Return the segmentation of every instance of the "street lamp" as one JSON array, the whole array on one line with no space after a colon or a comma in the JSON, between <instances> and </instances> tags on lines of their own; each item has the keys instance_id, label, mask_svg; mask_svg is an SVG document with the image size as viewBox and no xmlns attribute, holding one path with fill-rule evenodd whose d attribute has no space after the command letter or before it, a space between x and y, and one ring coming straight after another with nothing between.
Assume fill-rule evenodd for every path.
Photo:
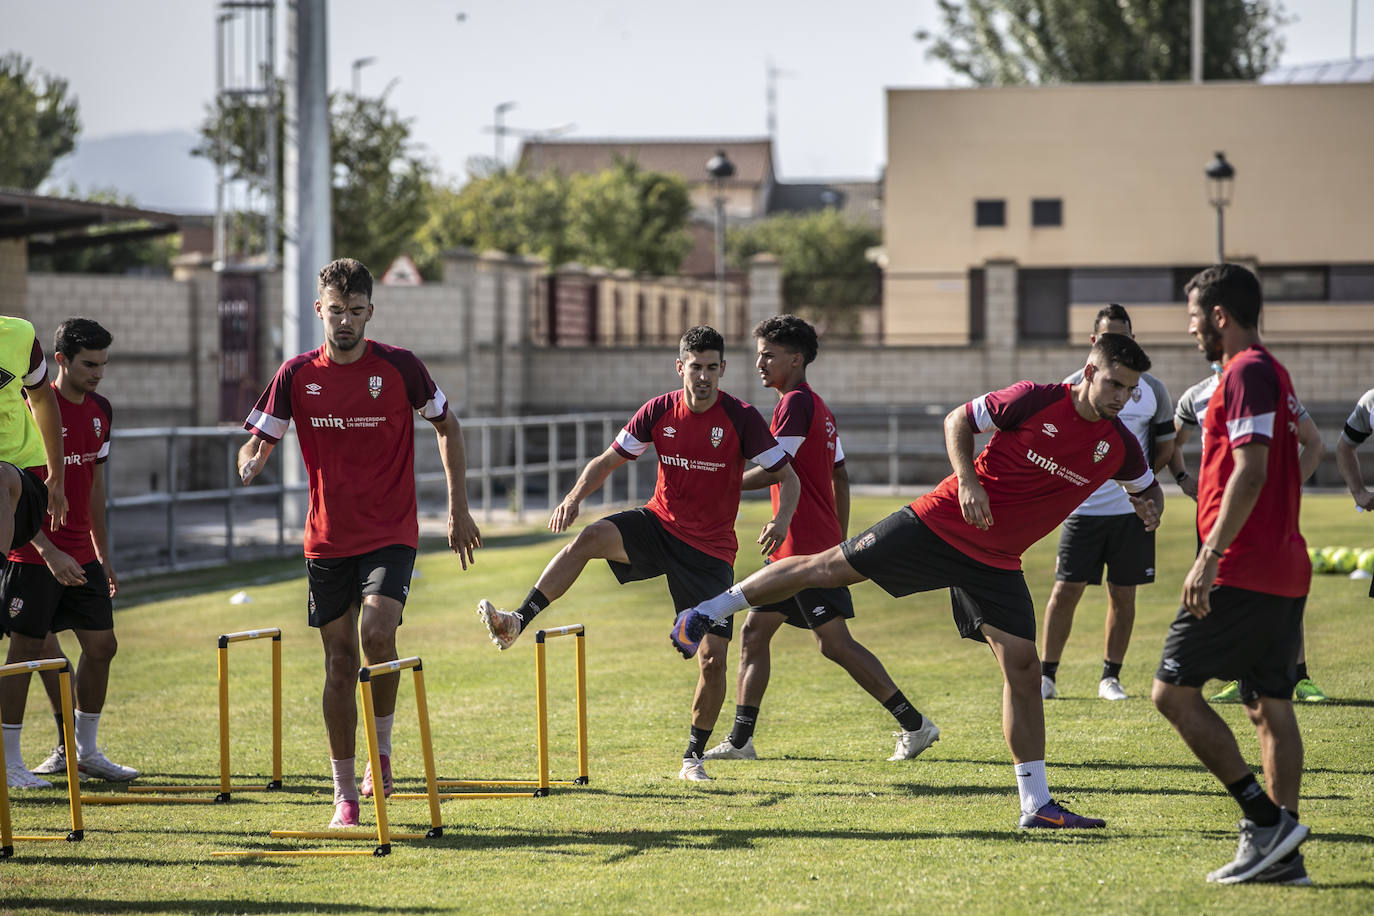
<instances>
[{"instance_id":1,"label":"street lamp","mask_svg":"<svg viewBox=\"0 0 1374 916\"><path fill-rule=\"evenodd\" d=\"M494 111L495 154L497 169L502 168L504 164L503 153L503 139L506 132L504 124L504 116L505 112L517 106L515 100L496 104Z\"/></svg>"},{"instance_id":2,"label":"street lamp","mask_svg":"<svg viewBox=\"0 0 1374 916\"><path fill-rule=\"evenodd\" d=\"M370 56L354 59L351 64L352 78L352 93L355 98L361 98L361 81L360 76L361 70L365 67L376 63L377 58Z\"/></svg>"},{"instance_id":3,"label":"street lamp","mask_svg":"<svg viewBox=\"0 0 1374 916\"><path fill-rule=\"evenodd\" d=\"M706 165L706 170L713 182L716 193L714 201L715 207L715 258L717 297L716 317L717 329L723 336L726 334L727 314L724 275L725 267L725 200L723 182L735 174L735 166L729 159L724 150L718 149Z\"/></svg>"},{"instance_id":4,"label":"street lamp","mask_svg":"<svg viewBox=\"0 0 1374 916\"><path fill-rule=\"evenodd\" d=\"M1209 201L1216 211L1216 263L1225 263L1224 240L1224 209L1231 201L1231 192L1235 171L1232 165L1227 161L1223 152L1217 151L1214 158L1205 169L1208 187Z\"/></svg>"}]
</instances>

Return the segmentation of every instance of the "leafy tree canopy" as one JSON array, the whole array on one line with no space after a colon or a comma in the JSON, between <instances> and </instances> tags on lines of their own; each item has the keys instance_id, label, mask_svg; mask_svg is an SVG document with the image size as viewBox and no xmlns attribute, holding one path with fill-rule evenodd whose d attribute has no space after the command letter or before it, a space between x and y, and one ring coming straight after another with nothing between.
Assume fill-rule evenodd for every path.
<instances>
[{"instance_id":1,"label":"leafy tree canopy","mask_svg":"<svg viewBox=\"0 0 1374 916\"><path fill-rule=\"evenodd\" d=\"M44 74L32 75L30 61L14 52L0 57L0 150L0 186L33 191L49 176L55 162L73 150L80 126L77 99L68 97L66 80Z\"/></svg>"}]
</instances>

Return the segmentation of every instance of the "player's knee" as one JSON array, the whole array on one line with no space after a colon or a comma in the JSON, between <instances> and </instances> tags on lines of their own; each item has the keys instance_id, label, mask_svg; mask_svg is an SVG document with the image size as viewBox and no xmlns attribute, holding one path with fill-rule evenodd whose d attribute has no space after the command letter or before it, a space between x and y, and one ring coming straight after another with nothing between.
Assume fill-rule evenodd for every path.
<instances>
[{"instance_id":1,"label":"player's knee","mask_svg":"<svg viewBox=\"0 0 1374 916\"><path fill-rule=\"evenodd\" d=\"M113 630L97 632L82 645L82 656L94 661L107 663L115 657L118 649L118 644Z\"/></svg>"},{"instance_id":2,"label":"player's knee","mask_svg":"<svg viewBox=\"0 0 1374 916\"><path fill-rule=\"evenodd\" d=\"M841 634L837 633L822 634L817 631L817 640L821 654L827 659L841 665L852 657L858 645L850 634L846 632Z\"/></svg>"},{"instance_id":3,"label":"player's knee","mask_svg":"<svg viewBox=\"0 0 1374 916\"><path fill-rule=\"evenodd\" d=\"M1151 699L1155 707L1166 719L1173 720L1179 714L1183 697L1179 690L1164 682L1157 679L1152 684Z\"/></svg>"},{"instance_id":4,"label":"player's knee","mask_svg":"<svg viewBox=\"0 0 1374 916\"><path fill-rule=\"evenodd\" d=\"M568 556L584 560L602 558L610 552L619 536L619 532L612 523L601 520L588 526L578 533L564 550Z\"/></svg>"},{"instance_id":5,"label":"player's knee","mask_svg":"<svg viewBox=\"0 0 1374 916\"><path fill-rule=\"evenodd\" d=\"M358 673L361 663L357 652L342 648L326 653L325 663L326 685L333 688L347 688L358 679Z\"/></svg>"},{"instance_id":6,"label":"player's knee","mask_svg":"<svg viewBox=\"0 0 1374 916\"><path fill-rule=\"evenodd\" d=\"M720 640L723 644L718 646L713 644L717 641L707 639L702 642L698 652L699 666L703 678L709 681L719 679L723 681L726 675L727 667L728 642Z\"/></svg>"}]
</instances>

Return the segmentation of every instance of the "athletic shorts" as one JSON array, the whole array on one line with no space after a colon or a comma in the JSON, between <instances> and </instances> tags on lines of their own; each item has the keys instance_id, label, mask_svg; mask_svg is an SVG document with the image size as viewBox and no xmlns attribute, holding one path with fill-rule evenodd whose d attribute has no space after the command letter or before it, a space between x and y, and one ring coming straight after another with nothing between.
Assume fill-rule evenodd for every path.
<instances>
[{"instance_id":1,"label":"athletic shorts","mask_svg":"<svg viewBox=\"0 0 1374 916\"><path fill-rule=\"evenodd\" d=\"M1148 584L1154 581L1155 532L1145 530L1143 521L1134 513L1109 516L1070 515L1062 524L1058 547L1056 581L1101 585L1104 565L1109 583L1120 586Z\"/></svg>"},{"instance_id":2,"label":"athletic shorts","mask_svg":"<svg viewBox=\"0 0 1374 916\"><path fill-rule=\"evenodd\" d=\"M962 637L987 642L979 629L985 624L1021 638L1035 640L1035 608L1021 571L997 568L975 560L948 544L923 523L908 505L842 544L842 550L851 567L895 597L949 587L954 620Z\"/></svg>"},{"instance_id":3,"label":"athletic shorts","mask_svg":"<svg viewBox=\"0 0 1374 916\"><path fill-rule=\"evenodd\" d=\"M640 507L610 515L604 518L618 528L629 563L606 561L621 584L666 576L675 614L725 592L733 583L733 569L730 563L696 549L667 532L657 517L648 508ZM733 631L733 617L712 627L708 632L729 640Z\"/></svg>"},{"instance_id":4,"label":"athletic shorts","mask_svg":"<svg viewBox=\"0 0 1374 916\"><path fill-rule=\"evenodd\" d=\"M107 578L101 563L94 561L82 566L87 581L82 585L68 586L61 584L45 564L8 562L0 579L0 612L3 616L3 629L39 640L43 639L51 632L73 629L103 631L113 629L112 605Z\"/></svg>"},{"instance_id":5,"label":"athletic shorts","mask_svg":"<svg viewBox=\"0 0 1374 916\"><path fill-rule=\"evenodd\" d=\"M47 509L48 493L45 483L34 472L12 465L18 471L21 479L21 491L17 506L15 507L13 535L10 550L16 549L26 544L38 533Z\"/></svg>"},{"instance_id":6,"label":"athletic shorts","mask_svg":"<svg viewBox=\"0 0 1374 916\"><path fill-rule=\"evenodd\" d=\"M763 613L782 613L787 624L802 629L814 629L836 619L852 619L854 615L853 601L848 587L841 586L834 588L809 588L779 603L756 607L751 610Z\"/></svg>"},{"instance_id":7,"label":"athletic shorts","mask_svg":"<svg viewBox=\"0 0 1374 916\"><path fill-rule=\"evenodd\" d=\"M416 554L416 549L405 545L389 545L365 554L339 558L308 558L306 562L308 579L308 622L311 627L319 628L341 617L353 607L360 607L364 595L378 595L396 600L404 606L407 597Z\"/></svg>"},{"instance_id":8,"label":"athletic shorts","mask_svg":"<svg viewBox=\"0 0 1374 916\"><path fill-rule=\"evenodd\" d=\"M1241 699L1249 703L1262 696L1289 700L1297 680L1296 668L1302 633L1302 624L1306 597L1292 598L1220 585L1210 592L1210 614L1197 619L1181 607L1167 634L1160 665L1154 677L1172 685L1200 688L1210 678L1239 681Z\"/></svg>"}]
</instances>

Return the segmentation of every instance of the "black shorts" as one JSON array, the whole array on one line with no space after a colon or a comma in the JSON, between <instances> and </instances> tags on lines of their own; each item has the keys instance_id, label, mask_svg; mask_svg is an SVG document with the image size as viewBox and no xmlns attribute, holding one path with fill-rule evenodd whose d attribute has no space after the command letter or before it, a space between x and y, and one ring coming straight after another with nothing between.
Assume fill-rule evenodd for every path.
<instances>
[{"instance_id":1,"label":"black shorts","mask_svg":"<svg viewBox=\"0 0 1374 916\"><path fill-rule=\"evenodd\" d=\"M778 603L756 607L751 610L763 613L782 613L787 624L802 629L814 629L836 619L852 619L854 615L853 601L848 587L841 586L833 588L815 588L805 589L792 597Z\"/></svg>"},{"instance_id":2,"label":"black shorts","mask_svg":"<svg viewBox=\"0 0 1374 916\"><path fill-rule=\"evenodd\" d=\"M19 500L15 508L13 536L9 550L16 549L26 544L38 533L47 509L48 493L45 483L31 471L12 465L19 473L21 480L21 490Z\"/></svg>"},{"instance_id":3,"label":"black shorts","mask_svg":"<svg viewBox=\"0 0 1374 916\"><path fill-rule=\"evenodd\" d=\"M362 555L338 558L308 558L306 562L308 579L308 624L318 628L342 616L353 607L359 607L365 595L379 595L396 600L404 606L407 597L416 554L416 549L405 545L389 545Z\"/></svg>"},{"instance_id":4,"label":"black shorts","mask_svg":"<svg viewBox=\"0 0 1374 916\"><path fill-rule=\"evenodd\" d=\"M1297 680L1297 661L1302 635L1302 623L1306 597L1292 598L1219 585L1210 592L1210 614L1198 619L1181 608L1167 634L1160 665L1155 675L1158 680L1179 686L1200 688L1208 679L1238 680L1243 701L1250 702L1262 696L1289 700Z\"/></svg>"},{"instance_id":5,"label":"black shorts","mask_svg":"<svg viewBox=\"0 0 1374 916\"><path fill-rule=\"evenodd\" d=\"M1035 640L1035 608L1021 571L997 568L975 560L948 544L921 522L909 505L845 542L841 547L850 566L895 597L949 587L953 616L962 637L986 642L979 628L986 624L1018 637Z\"/></svg>"},{"instance_id":6,"label":"black shorts","mask_svg":"<svg viewBox=\"0 0 1374 916\"><path fill-rule=\"evenodd\" d=\"M61 584L45 564L7 562L0 578L0 612L3 616L3 629L39 640L43 639L51 632L73 629L101 631L113 629L112 605L107 577L101 564L94 561L82 566L87 581L82 585L68 586Z\"/></svg>"},{"instance_id":7,"label":"black shorts","mask_svg":"<svg viewBox=\"0 0 1374 916\"><path fill-rule=\"evenodd\" d=\"M1071 515L1062 523L1056 567L1056 581L1101 585L1103 569L1105 565L1109 584L1131 586L1152 583L1155 578L1155 532L1145 530L1143 521L1133 513L1109 516Z\"/></svg>"},{"instance_id":8,"label":"black shorts","mask_svg":"<svg viewBox=\"0 0 1374 916\"><path fill-rule=\"evenodd\" d=\"M729 589L733 581L733 567L725 561L698 550L668 533L654 514L646 508L640 507L604 517L618 529L629 563L606 561L621 584L666 576L675 615L682 610L692 607ZM708 632L730 640L733 630L733 617L710 628Z\"/></svg>"}]
</instances>

